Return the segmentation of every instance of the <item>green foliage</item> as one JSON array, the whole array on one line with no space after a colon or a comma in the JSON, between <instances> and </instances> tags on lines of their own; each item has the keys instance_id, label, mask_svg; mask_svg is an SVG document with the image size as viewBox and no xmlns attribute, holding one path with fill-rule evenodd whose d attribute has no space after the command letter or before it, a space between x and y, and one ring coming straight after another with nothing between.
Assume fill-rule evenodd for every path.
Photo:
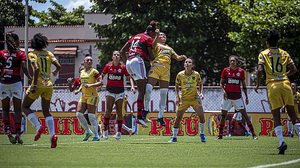
<instances>
[{"instance_id":1,"label":"green foliage","mask_svg":"<svg viewBox=\"0 0 300 168\"><path fill-rule=\"evenodd\" d=\"M141 0L127 1L106 0L102 1L93 1L97 4L92 8L92 11L109 13L113 15L113 20L111 25L94 25L95 29L98 33L100 37L108 37L108 41L97 45L102 51L99 57L101 61L101 67L111 59L111 54L113 50L120 49L131 36L144 31L151 20L160 20L159 29L167 34L167 44L171 46L179 54L184 54L196 60L196 70L200 71L204 70L207 75L212 77L218 83L220 74L212 71L214 63L219 62L218 68L227 66L228 62L227 56L231 54L232 44L227 37L227 31L232 30L234 26L229 19L224 13L223 9L219 7L215 1L191 1L187 0L177 1L157 1ZM171 82L173 82L176 75L182 69L182 64L173 60L171 72ZM225 66L223 61L221 62L217 60L225 60Z\"/></svg>"},{"instance_id":2,"label":"green foliage","mask_svg":"<svg viewBox=\"0 0 300 168\"><path fill-rule=\"evenodd\" d=\"M51 3L53 8L48 8L48 11L44 11L40 12L36 10L33 10L32 13L33 16L39 19L39 22L34 25L39 26L58 25L83 25L84 23L84 13L89 11L87 10L85 10L83 6L79 6L79 7L74 9L70 12L67 11L65 7L52 0L50 0Z\"/></svg>"},{"instance_id":3,"label":"green foliage","mask_svg":"<svg viewBox=\"0 0 300 168\"><path fill-rule=\"evenodd\" d=\"M241 0L234 2L230 0L221 0L219 4L226 12L233 22L239 26L238 30L228 32L228 36L235 44L234 51L247 58L248 63L249 61L249 66L253 67L257 62L257 58L258 54L262 49L266 48L265 41L268 34L271 29L276 29L280 31L282 38L278 46L288 51L293 58L297 65L299 66L300 35L299 33L300 21L300 0L288 0L284 1L278 0L258 0L252 1L253 5L251 7L250 1ZM299 82L299 79L294 79Z\"/></svg>"}]
</instances>

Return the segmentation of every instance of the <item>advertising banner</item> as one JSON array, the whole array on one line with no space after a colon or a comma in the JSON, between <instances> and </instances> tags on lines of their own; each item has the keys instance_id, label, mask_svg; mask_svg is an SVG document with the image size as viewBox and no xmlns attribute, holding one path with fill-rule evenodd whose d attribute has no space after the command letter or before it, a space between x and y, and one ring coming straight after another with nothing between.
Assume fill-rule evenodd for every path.
<instances>
[{"instance_id":1,"label":"advertising banner","mask_svg":"<svg viewBox=\"0 0 300 168\"><path fill-rule=\"evenodd\" d=\"M157 113L153 112L148 114L148 118L152 121L148 123L149 128L144 128L136 124L135 119L136 113L127 113L124 117L124 123L127 127L132 128L133 133L136 134L158 136L172 136L172 130L175 119L175 112L166 112L164 115L164 120L167 126L163 127L156 121L157 117ZM74 112L53 112L52 114L54 118L55 128L55 133L63 135L72 135L70 134L80 135L84 134L84 130L80 125L78 120L76 117ZM263 113L249 113L250 118L253 124L256 134L260 136L275 136L274 127L274 123L272 119L272 115ZM194 113L185 113L179 131L178 135L191 136L195 136L199 134L199 121L197 115ZM206 122L205 125L205 131L206 135L217 136L218 134L218 128L220 116L220 113L214 112L206 112L205 115ZM240 136L247 135L247 131L237 123L232 133L230 134ZM228 117L226 119L226 123L224 129L224 137L229 133L230 122L232 118L233 113L229 113ZM115 115L113 113L110 121L109 132L111 134L115 134ZM287 116L282 114L282 120L284 135L287 135ZM35 133L33 126L27 120L26 125L26 133L31 134ZM40 111L35 113L38 117L43 126L46 127L45 119ZM97 113L98 117L99 124L101 125L104 114L102 111L101 113ZM3 133L3 128L2 115L0 112L0 133ZM125 135L129 133L122 129L122 134ZM11 122L13 126L13 113L11 113ZM244 120L242 120L243 123L247 130L247 125L246 125ZM47 134L47 128L43 132Z\"/></svg>"}]
</instances>

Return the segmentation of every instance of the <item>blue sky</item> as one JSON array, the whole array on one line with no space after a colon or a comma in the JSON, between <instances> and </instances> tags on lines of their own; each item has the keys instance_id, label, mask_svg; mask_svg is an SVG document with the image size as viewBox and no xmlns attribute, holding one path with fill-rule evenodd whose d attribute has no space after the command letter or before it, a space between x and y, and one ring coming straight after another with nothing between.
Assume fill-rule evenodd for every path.
<instances>
[{"instance_id":1,"label":"blue sky","mask_svg":"<svg viewBox=\"0 0 300 168\"><path fill-rule=\"evenodd\" d=\"M55 2L62 5L69 11L70 11L74 8L76 8L81 5L82 5L86 8L84 9L89 9L89 7L93 4L89 1L91 0L55 0ZM49 9L47 8L52 8L50 1L51 0L47 0L47 2L45 4L41 3L37 3L33 1L29 0L29 5L30 5L35 9L39 11L45 11ZM23 0L24 5L25 4L25 0Z\"/></svg>"}]
</instances>

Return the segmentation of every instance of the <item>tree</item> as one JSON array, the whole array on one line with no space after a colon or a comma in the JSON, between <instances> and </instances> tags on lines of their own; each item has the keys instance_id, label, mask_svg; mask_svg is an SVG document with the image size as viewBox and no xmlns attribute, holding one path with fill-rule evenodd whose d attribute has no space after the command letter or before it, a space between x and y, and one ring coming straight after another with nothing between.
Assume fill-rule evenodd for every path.
<instances>
[{"instance_id":1,"label":"tree","mask_svg":"<svg viewBox=\"0 0 300 168\"><path fill-rule=\"evenodd\" d=\"M138 0L129 1L105 0L101 1L97 0L91 11L108 13L113 14L112 24L108 25L94 25L95 30L98 32L99 37L106 37L109 39L104 43L97 44L100 50L101 48L101 53L99 57L101 66L111 59L111 51L120 49L125 42L133 35L144 31L150 20L156 20L160 21L160 30L166 33L168 39L167 43L179 54L185 54L190 57L193 57L196 62L196 70L203 72L212 78L213 82L219 83L220 68L228 64L228 57L231 53L233 45L227 37L227 31L233 31L235 26L232 24L222 8L218 5L216 0L208 1L190 1L186 0L176 1L160 1ZM172 61L171 80L173 83L176 73L183 68L181 63ZM218 64L216 71L211 70ZM224 61L218 61L226 59L225 64Z\"/></svg>"},{"instance_id":2,"label":"tree","mask_svg":"<svg viewBox=\"0 0 300 168\"><path fill-rule=\"evenodd\" d=\"M48 11L44 11L40 12L36 10L33 10L32 15L40 20L39 21L39 22L34 25L38 26L57 25L83 25L84 23L84 13L89 11L84 9L84 6L80 6L72 11L70 12L69 12L60 4L52 0L50 0L51 3L54 8L49 8Z\"/></svg>"},{"instance_id":3,"label":"tree","mask_svg":"<svg viewBox=\"0 0 300 168\"><path fill-rule=\"evenodd\" d=\"M23 3L22 5L22 0L3 0L5 1L0 1L1 10L0 11L0 49L4 49L4 27L7 26L24 26L25 24L25 7ZM33 1L41 3L45 3L47 1L45 0L31 0ZM29 23L33 24L35 22L31 19L29 19ZM32 8L29 8L29 12L30 10Z\"/></svg>"},{"instance_id":4,"label":"tree","mask_svg":"<svg viewBox=\"0 0 300 168\"><path fill-rule=\"evenodd\" d=\"M234 51L245 57L249 63L249 67L254 67L256 64L259 51L266 48L265 41L268 34L271 29L275 29L279 30L281 34L280 47L288 51L293 58L298 68L299 66L300 35L299 31L300 23L300 0L289 0L285 1L277 0L258 0L252 1L239 0L234 2L230 0L221 0L219 4L226 12L228 16L233 22L240 27L234 31L228 32L228 36L235 44ZM292 80L298 83L300 82L299 74L292 76Z\"/></svg>"}]
</instances>

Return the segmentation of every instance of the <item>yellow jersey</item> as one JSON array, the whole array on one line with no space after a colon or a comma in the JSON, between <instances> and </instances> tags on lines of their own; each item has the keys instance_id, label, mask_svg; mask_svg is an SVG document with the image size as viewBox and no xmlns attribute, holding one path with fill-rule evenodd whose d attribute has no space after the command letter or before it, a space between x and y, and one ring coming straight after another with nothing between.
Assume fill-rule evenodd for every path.
<instances>
[{"instance_id":1,"label":"yellow jersey","mask_svg":"<svg viewBox=\"0 0 300 168\"><path fill-rule=\"evenodd\" d=\"M28 56L29 60L32 62L36 62L39 68L39 72L38 79L37 87L50 86L52 86L51 75L51 64L57 60L54 55L49 51L44 50L40 51L34 51L29 53ZM33 66L33 70L35 70Z\"/></svg>"},{"instance_id":2,"label":"yellow jersey","mask_svg":"<svg viewBox=\"0 0 300 168\"><path fill-rule=\"evenodd\" d=\"M293 64L293 61L290 56L287 52L279 48L269 48L271 49L267 49L261 52L258 57L258 64L262 64L264 67L266 75L266 84L270 83L268 82L281 81L288 80L287 73L287 69L288 65Z\"/></svg>"},{"instance_id":3,"label":"yellow jersey","mask_svg":"<svg viewBox=\"0 0 300 168\"><path fill-rule=\"evenodd\" d=\"M153 50L154 56L154 60L152 61L152 65L156 63L157 64L159 64L165 67L166 68L170 69L171 58L174 56L175 56L175 52L172 48L167 45L162 45L164 44L157 43Z\"/></svg>"},{"instance_id":4,"label":"yellow jersey","mask_svg":"<svg viewBox=\"0 0 300 168\"><path fill-rule=\"evenodd\" d=\"M100 75L99 72L95 69L94 68L90 68L87 72L84 68L80 73L80 77L82 88L82 92L83 96L98 96L97 89L96 87L90 87L88 88L83 85L88 84L92 84L97 82L97 78L101 76Z\"/></svg>"},{"instance_id":5,"label":"yellow jersey","mask_svg":"<svg viewBox=\"0 0 300 168\"><path fill-rule=\"evenodd\" d=\"M184 70L180 72L179 72L176 77L176 86L177 84L180 88L181 86L181 98L184 99L194 99L198 96L197 91L197 86L199 86L201 82L201 77L199 73L195 71L193 71L191 75L188 76L186 75Z\"/></svg>"},{"instance_id":6,"label":"yellow jersey","mask_svg":"<svg viewBox=\"0 0 300 168\"><path fill-rule=\"evenodd\" d=\"M294 97L294 108L296 113L299 113L299 106L298 108L300 101L300 93L298 92L297 92L293 95Z\"/></svg>"}]
</instances>

